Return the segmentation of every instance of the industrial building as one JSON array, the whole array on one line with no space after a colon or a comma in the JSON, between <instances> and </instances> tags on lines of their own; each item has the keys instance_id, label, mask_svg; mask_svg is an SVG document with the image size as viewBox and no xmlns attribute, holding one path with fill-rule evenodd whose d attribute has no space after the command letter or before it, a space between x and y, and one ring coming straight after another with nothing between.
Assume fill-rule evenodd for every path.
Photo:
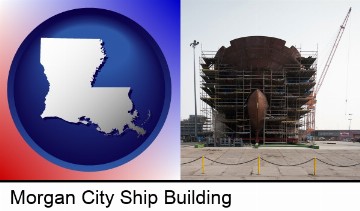
<instances>
[{"instance_id":1,"label":"industrial building","mask_svg":"<svg viewBox=\"0 0 360 211\"><path fill-rule=\"evenodd\" d=\"M197 141L195 137L195 115L190 115L188 119L185 119L181 121L181 140L184 141ZM209 128L205 128L210 125L210 123L206 121L210 121L206 117L201 115L197 115L197 119L196 123L197 125L197 129L198 139L202 139L204 137L210 136L211 132Z\"/></svg>"},{"instance_id":2,"label":"industrial building","mask_svg":"<svg viewBox=\"0 0 360 211\"><path fill-rule=\"evenodd\" d=\"M222 47L217 51L202 51L201 60L201 92L201 113L207 120L203 130L209 130L212 137L207 137L220 145L222 140L241 140L245 142L274 143L287 143L296 142L314 129L314 107L315 101L313 97L317 67L316 61L317 57L317 51L301 51L293 46L289 47L285 46L285 41L277 38L261 36L252 36L232 40L229 47Z\"/></svg>"},{"instance_id":3,"label":"industrial building","mask_svg":"<svg viewBox=\"0 0 360 211\"><path fill-rule=\"evenodd\" d=\"M360 130L316 130L314 131L313 131L312 135L315 139L316 140L334 140L341 141L345 140L349 141L352 140L356 140L360 139Z\"/></svg>"}]
</instances>

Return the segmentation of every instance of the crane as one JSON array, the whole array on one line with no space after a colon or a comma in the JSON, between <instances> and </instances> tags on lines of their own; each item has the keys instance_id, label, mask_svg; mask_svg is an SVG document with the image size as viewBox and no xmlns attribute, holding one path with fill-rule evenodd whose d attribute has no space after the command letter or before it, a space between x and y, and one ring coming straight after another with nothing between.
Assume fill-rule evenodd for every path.
<instances>
[{"instance_id":1,"label":"crane","mask_svg":"<svg viewBox=\"0 0 360 211\"><path fill-rule=\"evenodd\" d=\"M315 89L314 94L314 96L315 98L320 89L326 75L328 71L333 58L337 49L337 47L341 39L346 26L348 20L351 12L351 6L342 24L338 33L334 44L332 48L329 56L326 62L323 70Z\"/></svg>"},{"instance_id":2,"label":"crane","mask_svg":"<svg viewBox=\"0 0 360 211\"><path fill-rule=\"evenodd\" d=\"M351 11L352 8L350 7L345 18L343 22L340 26L340 28L334 43L331 50L330 54L325 64L324 68L317 84L312 94L311 99L308 104L308 108L313 109L310 113L308 118L310 118L311 119L306 121L311 123L309 126L307 132L310 132L314 130L315 126L315 111L316 97L319 92L327 73L338 46L341 39L347 23L350 15Z\"/></svg>"}]
</instances>

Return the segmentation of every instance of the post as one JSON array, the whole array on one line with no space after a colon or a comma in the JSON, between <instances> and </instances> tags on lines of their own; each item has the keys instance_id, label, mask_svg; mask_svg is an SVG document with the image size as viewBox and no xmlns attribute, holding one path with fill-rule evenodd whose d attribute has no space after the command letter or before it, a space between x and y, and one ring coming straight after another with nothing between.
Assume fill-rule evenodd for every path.
<instances>
[{"instance_id":1,"label":"post","mask_svg":"<svg viewBox=\"0 0 360 211\"><path fill-rule=\"evenodd\" d=\"M316 157L314 157L314 171L313 175L316 176Z\"/></svg>"},{"instance_id":2,"label":"post","mask_svg":"<svg viewBox=\"0 0 360 211\"><path fill-rule=\"evenodd\" d=\"M348 119L349 121L349 127L348 134L349 132L348 137L349 138L350 138L349 142L351 139L350 133L351 129L351 123L352 117L351 119L352 114L348 114L350 118Z\"/></svg>"},{"instance_id":3,"label":"post","mask_svg":"<svg viewBox=\"0 0 360 211\"><path fill-rule=\"evenodd\" d=\"M202 174L204 174L204 173L205 168L204 170L205 166L204 163L205 165L204 160L204 154L202 157Z\"/></svg>"},{"instance_id":4,"label":"post","mask_svg":"<svg viewBox=\"0 0 360 211\"><path fill-rule=\"evenodd\" d=\"M260 156L258 156L258 175L260 175Z\"/></svg>"},{"instance_id":5,"label":"post","mask_svg":"<svg viewBox=\"0 0 360 211\"><path fill-rule=\"evenodd\" d=\"M194 92L195 108L195 131L194 135L195 137L195 141L197 141L197 109L196 92L196 73L195 56L195 47L200 43L195 40L189 45L193 47L193 55L194 59L193 57L194 62L193 60L194 66Z\"/></svg>"}]
</instances>

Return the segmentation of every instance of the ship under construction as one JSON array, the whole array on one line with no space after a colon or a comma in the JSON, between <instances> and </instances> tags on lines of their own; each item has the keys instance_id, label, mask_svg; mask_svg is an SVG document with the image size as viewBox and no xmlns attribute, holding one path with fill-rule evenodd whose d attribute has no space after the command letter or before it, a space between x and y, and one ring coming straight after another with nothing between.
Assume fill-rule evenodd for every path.
<instances>
[{"instance_id":1,"label":"ship under construction","mask_svg":"<svg viewBox=\"0 0 360 211\"><path fill-rule=\"evenodd\" d=\"M213 132L206 138L218 146L224 143L270 143L293 143L305 138L307 133L314 128L315 122L314 114L315 104L313 94L317 69L317 51L302 51L293 46L287 47L284 40L272 37L260 36L250 36L232 40L229 47L222 47L217 51L202 51L201 59L201 98L202 102L201 109L202 115L209 119L209 124L204 126L204 130Z\"/></svg>"}]
</instances>

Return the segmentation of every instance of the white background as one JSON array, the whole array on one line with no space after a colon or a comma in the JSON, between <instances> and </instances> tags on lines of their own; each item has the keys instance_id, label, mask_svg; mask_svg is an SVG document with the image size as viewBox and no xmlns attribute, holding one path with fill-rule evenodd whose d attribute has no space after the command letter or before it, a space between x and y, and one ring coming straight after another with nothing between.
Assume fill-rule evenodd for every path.
<instances>
[{"instance_id":1,"label":"white background","mask_svg":"<svg viewBox=\"0 0 360 211\"><path fill-rule=\"evenodd\" d=\"M119 200L121 191L128 189L131 191L135 190L139 193L144 193L144 189L148 193L154 193L158 195L159 199L157 203L150 208L150 210L169 210L173 211L180 210L198 211L203 210L249 210L253 211L262 210L270 211L274 210L279 211L302 211L306 210L323 211L359 210L359 197L360 183L234 183L188 183L184 182L164 183L148 183L142 182L132 183L127 182L123 183L0 183L0 210L4 211L13 210L78 210L149 210L148 205L124 205ZM174 190L178 193L187 193L187 190L193 190L197 191L208 190L213 193L225 194L229 192L232 196L230 208L224 208L220 205L164 205L164 189ZM24 189L26 193L41 194L51 193L55 194L62 193L64 194L69 193L75 194L76 200L76 205L55 205L51 208L45 208L43 204L39 205L10 205L11 189L19 192ZM111 207L107 208L103 205L87 205L82 203L81 196L84 191L89 189L92 190L102 190L106 193L115 194Z\"/></svg>"}]
</instances>

